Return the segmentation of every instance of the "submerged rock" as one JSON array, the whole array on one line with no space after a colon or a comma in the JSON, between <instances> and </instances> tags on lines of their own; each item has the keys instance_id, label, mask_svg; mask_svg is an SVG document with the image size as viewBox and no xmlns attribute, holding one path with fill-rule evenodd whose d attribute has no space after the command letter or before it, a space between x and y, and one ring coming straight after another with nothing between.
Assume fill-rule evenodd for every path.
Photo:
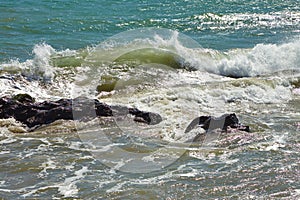
<instances>
[{"instance_id":1,"label":"submerged rock","mask_svg":"<svg viewBox=\"0 0 300 200\"><path fill-rule=\"evenodd\" d=\"M153 125L161 122L163 120L159 114L142 111L135 108L130 108L123 106L110 106L104 103L99 102L97 99L90 99L82 97L77 98L73 99L61 99L56 101L52 101L36 102L34 98L27 94L19 94L11 98L9 97L4 97L0 98L0 118L5 119L9 118L13 118L31 128L37 127L45 124L49 124L55 121L60 119L69 120L79 120L83 121L90 120L96 117L121 116L125 116L129 114L133 116L135 121Z\"/></svg>"}]
</instances>

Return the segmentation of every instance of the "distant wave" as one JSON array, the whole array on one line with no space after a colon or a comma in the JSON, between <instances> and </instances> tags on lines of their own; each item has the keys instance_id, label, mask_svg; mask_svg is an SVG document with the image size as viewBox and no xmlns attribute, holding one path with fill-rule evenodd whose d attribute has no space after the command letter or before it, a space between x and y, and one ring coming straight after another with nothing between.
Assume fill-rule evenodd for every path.
<instances>
[{"instance_id":1,"label":"distant wave","mask_svg":"<svg viewBox=\"0 0 300 200\"><path fill-rule=\"evenodd\" d=\"M69 67L79 67L91 62L99 66L106 61L115 62L126 64L130 63L133 64L154 63L163 64L175 68L183 68L191 70L198 70L225 76L240 77L249 77L273 73L288 70L300 70L300 39L295 39L289 42L281 44L259 44L251 49L232 49L226 52L212 49L204 49L200 45L192 47L187 47L179 36L178 32L174 31L169 38L164 38L158 35L153 35L153 38L146 38L120 44L116 43L108 47L103 47L103 44L93 47L86 47L85 49L73 50L66 49L62 51L57 50L45 43L35 45L33 49L33 58L22 62L15 60L0 64L0 70L12 73L19 72L33 79L41 79L45 81L51 81L60 68Z\"/></svg>"}]
</instances>

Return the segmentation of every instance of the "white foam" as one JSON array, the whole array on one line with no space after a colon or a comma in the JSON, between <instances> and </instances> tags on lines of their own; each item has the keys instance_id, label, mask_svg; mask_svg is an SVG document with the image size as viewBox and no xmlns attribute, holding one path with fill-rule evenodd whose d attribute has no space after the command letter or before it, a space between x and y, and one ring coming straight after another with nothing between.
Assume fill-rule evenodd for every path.
<instances>
[{"instance_id":1,"label":"white foam","mask_svg":"<svg viewBox=\"0 0 300 200\"><path fill-rule=\"evenodd\" d=\"M143 185L148 185L160 183L164 181L165 180L171 180L174 176L174 171L169 171L165 173L164 174L153 177L147 178L133 179L129 182L134 185L136 184Z\"/></svg>"},{"instance_id":2,"label":"white foam","mask_svg":"<svg viewBox=\"0 0 300 200\"><path fill-rule=\"evenodd\" d=\"M2 63L0 66L0 70L1 70L9 72L13 72L22 70L26 70L30 68L31 65L32 67L32 60L29 60L31 59L24 61L26 62L20 62L20 61L16 59L17 60L10 60L10 61L6 63Z\"/></svg>"},{"instance_id":3,"label":"white foam","mask_svg":"<svg viewBox=\"0 0 300 200\"><path fill-rule=\"evenodd\" d=\"M191 171L189 172L178 174L177 175L177 176L182 177L194 177L198 175L199 175L199 171L195 169L191 169Z\"/></svg>"},{"instance_id":4,"label":"white foam","mask_svg":"<svg viewBox=\"0 0 300 200\"><path fill-rule=\"evenodd\" d=\"M40 177L44 177L48 175L48 174L47 170L52 169L56 169L57 166L56 165L54 161L49 158L48 158L46 162L42 163L40 167L44 168L43 169L39 174Z\"/></svg>"},{"instance_id":5,"label":"white foam","mask_svg":"<svg viewBox=\"0 0 300 200\"><path fill-rule=\"evenodd\" d=\"M295 195L298 195L296 196L300 195L300 189L294 189Z\"/></svg>"},{"instance_id":6,"label":"white foam","mask_svg":"<svg viewBox=\"0 0 300 200\"><path fill-rule=\"evenodd\" d=\"M10 151L0 151L0 155L6 154L10 153ZM0 183L1 185L1 181Z\"/></svg>"},{"instance_id":7,"label":"white foam","mask_svg":"<svg viewBox=\"0 0 300 200\"><path fill-rule=\"evenodd\" d=\"M296 88L293 90L293 94L298 95L300 95L300 88Z\"/></svg>"},{"instance_id":8,"label":"white foam","mask_svg":"<svg viewBox=\"0 0 300 200\"><path fill-rule=\"evenodd\" d=\"M22 124L18 122L14 119L13 118L10 118L6 119L0 119L0 136L11 137L12 135L12 133L25 133L26 131Z\"/></svg>"},{"instance_id":9,"label":"white foam","mask_svg":"<svg viewBox=\"0 0 300 200\"><path fill-rule=\"evenodd\" d=\"M28 94L33 97L36 98L37 101L42 100L48 99L52 97L53 98L59 98L54 95L52 90L51 92L51 88L48 88L44 86L38 81L29 81L25 78L21 76L10 79L0 79L0 88L1 88L0 92L0 96L10 96L22 93L24 93ZM64 93L62 91L61 95L63 96ZM55 87L54 85L52 86L51 84L51 87ZM61 90L66 90L62 88L61 88Z\"/></svg>"},{"instance_id":10,"label":"white foam","mask_svg":"<svg viewBox=\"0 0 300 200\"><path fill-rule=\"evenodd\" d=\"M126 183L127 182L122 182L120 183L119 183L115 186L111 188L106 191L108 193L116 192L123 191L122 188Z\"/></svg>"},{"instance_id":11,"label":"white foam","mask_svg":"<svg viewBox=\"0 0 300 200\"><path fill-rule=\"evenodd\" d=\"M85 166L81 169L75 172L75 176L71 177L65 179L63 183L59 184L58 189L59 193L65 197L76 197L78 193L78 189L76 185L77 181L78 183L80 179L83 178L85 173L89 171L87 167Z\"/></svg>"},{"instance_id":12,"label":"white foam","mask_svg":"<svg viewBox=\"0 0 300 200\"><path fill-rule=\"evenodd\" d=\"M125 161L122 159L119 161L113 161L114 165L115 164L114 166L110 168L109 173L114 174L115 174L117 170L119 170L124 166L126 166L126 163L131 161L133 159L129 159Z\"/></svg>"},{"instance_id":13,"label":"white foam","mask_svg":"<svg viewBox=\"0 0 300 200\"><path fill-rule=\"evenodd\" d=\"M289 133L287 132L279 135L274 135L272 140L265 142L261 142L257 144L252 145L252 148L259 149L257 150L264 151L279 151L286 146L286 138L287 138ZM281 150L284 151L286 150Z\"/></svg>"},{"instance_id":14,"label":"white foam","mask_svg":"<svg viewBox=\"0 0 300 200\"><path fill-rule=\"evenodd\" d=\"M223 98L227 101L232 100L249 101L257 103L278 103L287 101L291 99L291 92L289 88L281 86L275 86L275 88L272 88L274 87L263 84L259 84L257 85L250 85L244 88L234 88L230 90L223 91Z\"/></svg>"},{"instance_id":15,"label":"white foam","mask_svg":"<svg viewBox=\"0 0 300 200\"><path fill-rule=\"evenodd\" d=\"M248 105L253 103L260 104L278 104L286 102L292 98L292 94L290 88L283 85L280 80L272 80L266 81L263 79L254 78L235 80L230 79L225 81L209 82L205 84L205 77L202 84L197 78L200 72L183 72L173 78L171 78L166 82L165 87L154 88L149 90L125 94L126 93L116 94L101 100L102 101L114 105L118 104L135 107L150 112L158 113L163 117L163 121L159 125L151 126L151 130L142 130L138 127L131 127L137 134L146 135L152 135L170 142L184 142L192 140L197 134L204 130L201 129L192 131L187 134L184 132L187 126L198 116L207 115L219 116L225 113L231 112L235 112L236 106L231 104L239 103L239 109L246 112L255 112L248 109ZM177 85L179 79L187 82L189 84ZM144 158L150 162L152 158ZM124 128L120 123L119 128ZM230 104L226 102L235 102Z\"/></svg>"},{"instance_id":16,"label":"white foam","mask_svg":"<svg viewBox=\"0 0 300 200\"><path fill-rule=\"evenodd\" d=\"M84 144L80 141L74 141L76 142L72 141L69 145L68 148L76 150L82 150L82 146Z\"/></svg>"},{"instance_id":17,"label":"white foam","mask_svg":"<svg viewBox=\"0 0 300 200\"><path fill-rule=\"evenodd\" d=\"M285 145L278 143L274 143L270 145L265 148L265 151L277 151L281 148L285 147Z\"/></svg>"},{"instance_id":18,"label":"white foam","mask_svg":"<svg viewBox=\"0 0 300 200\"><path fill-rule=\"evenodd\" d=\"M3 140L0 141L0 145L6 144L10 144L15 142L18 140L12 137L8 137L10 138L7 138Z\"/></svg>"},{"instance_id":19,"label":"white foam","mask_svg":"<svg viewBox=\"0 0 300 200\"><path fill-rule=\"evenodd\" d=\"M27 187L22 189L22 192L23 194L22 197L27 198L30 196L31 196L39 191L44 191L48 189L54 188L58 188L57 187L56 185L49 185L51 186L46 186L35 189L32 187L36 187L35 186ZM30 191L26 193L25 194L24 192L26 191Z\"/></svg>"}]
</instances>

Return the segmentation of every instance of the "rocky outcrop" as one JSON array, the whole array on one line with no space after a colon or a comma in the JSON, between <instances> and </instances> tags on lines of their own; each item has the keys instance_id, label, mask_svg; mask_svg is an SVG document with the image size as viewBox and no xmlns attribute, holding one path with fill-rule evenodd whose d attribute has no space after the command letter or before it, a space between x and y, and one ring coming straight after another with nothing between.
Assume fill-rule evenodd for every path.
<instances>
[{"instance_id":1,"label":"rocky outcrop","mask_svg":"<svg viewBox=\"0 0 300 200\"><path fill-rule=\"evenodd\" d=\"M96 117L104 117L123 116L132 115L134 120L135 121L152 125L160 123L163 120L159 114L141 111L135 108L130 108L123 106L110 106L104 103L99 102L97 99L90 99L82 97L77 98L73 99L61 99L56 101L52 101L36 102L34 98L27 94L20 94L13 97L4 97L0 98L0 118L10 118L12 117L26 125L30 128L38 127L45 124L49 124L55 121L60 119L69 120L79 120L83 121L90 120Z\"/></svg>"},{"instance_id":2,"label":"rocky outcrop","mask_svg":"<svg viewBox=\"0 0 300 200\"><path fill-rule=\"evenodd\" d=\"M125 106L115 105L111 106L100 102L96 99L91 99L80 97L73 99L62 99L54 101L35 102L34 98L27 94L20 94L13 97L4 97L0 98L0 118L4 119L9 118L14 118L18 121L24 124L30 128L34 128L45 124L49 124L57 120L63 119L64 120L72 120L87 121L97 117L116 117L116 118L128 116L132 116L134 121L151 125L159 124L162 120L162 118L159 114L142 111L136 108L129 108ZM200 127L207 131L215 129L220 129L226 132L228 128L248 132L250 133L249 126L243 126L239 121L235 114L226 114L217 118L210 116L201 116L194 119L185 130L185 134L195 128Z\"/></svg>"},{"instance_id":3,"label":"rocky outcrop","mask_svg":"<svg viewBox=\"0 0 300 200\"><path fill-rule=\"evenodd\" d=\"M229 127L230 128L242 131L249 132L250 132L249 126L245 126L239 123L239 121L235 113L231 114L225 114L220 117L217 118L212 116L201 116L194 119L188 126L185 131L185 133L187 133L191 131L191 130L195 128L200 127L207 131L216 129L220 129L223 131L227 131Z\"/></svg>"}]
</instances>

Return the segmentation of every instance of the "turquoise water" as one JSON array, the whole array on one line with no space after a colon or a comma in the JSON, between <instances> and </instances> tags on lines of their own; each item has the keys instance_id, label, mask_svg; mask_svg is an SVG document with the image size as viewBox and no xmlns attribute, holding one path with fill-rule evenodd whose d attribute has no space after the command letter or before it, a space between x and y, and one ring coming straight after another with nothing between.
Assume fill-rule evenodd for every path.
<instances>
[{"instance_id":1,"label":"turquoise water","mask_svg":"<svg viewBox=\"0 0 300 200\"><path fill-rule=\"evenodd\" d=\"M106 1L98 0L6 1L0 0L0 97L26 93L40 101L72 98L83 95L113 105L119 104L161 114L163 121L157 125L146 125L134 122L131 117L121 119L117 117L96 119L86 122L60 120L33 130L12 119L0 119L0 199L197 199L300 199L300 161L299 157L300 145L299 133L300 123L300 2L296 0L253 0L215 0L211 1L197 0L150 0L118 0ZM205 135L202 128L198 128L188 133L184 132L189 123L198 116L207 115L219 116L225 113L236 113L242 123L250 126L251 133L233 130L223 134L217 130ZM190 142L202 133L204 140L199 142ZM109 92L98 90L104 85L114 90Z\"/></svg>"},{"instance_id":2,"label":"turquoise water","mask_svg":"<svg viewBox=\"0 0 300 200\"><path fill-rule=\"evenodd\" d=\"M43 41L57 49L75 49L84 48L89 45L95 45L109 37L126 30L147 27L158 27L176 30L186 34L194 39L205 48L221 49L242 48L250 48L259 43L279 43L299 35L299 1L293 0L264 1L230 0L207 1L203 0L179 1L136 1L102 1L98 0L84 1L75 0L59 1L1 1L0 14L0 42L1 46L0 55L0 60L5 60L13 58L25 59L29 57L34 45ZM218 16L228 16L224 19L218 19Z\"/></svg>"}]
</instances>

